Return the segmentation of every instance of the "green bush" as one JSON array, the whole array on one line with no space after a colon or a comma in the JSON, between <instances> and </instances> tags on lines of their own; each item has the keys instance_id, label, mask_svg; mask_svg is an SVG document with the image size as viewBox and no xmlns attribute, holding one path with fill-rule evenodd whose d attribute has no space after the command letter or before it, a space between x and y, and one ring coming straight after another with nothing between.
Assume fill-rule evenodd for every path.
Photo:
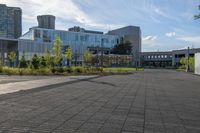
<instances>
[{"instance_id":1,"label":"green bush","mask_svg":"<svg viewBox=\"0 0 200 133\"><path fill-rule=\"evenodd\" d=\"M3 68L2 72L6 74L13 75L20 75L20 72L18 68L14 68L4 67Z\"/></svg>"},{"instance_id":2,"label":"green bush","mask_svg":"<svg viewBox=\"0 0 200 133\"><path fill-rule=\"evenodd\" d=\"M41 69L37 70L38 74L43 75L51 75L52 73L52 71L48 68L39 68Z\"/></svg>"},{"instance_id":3,"label":"green bush","mask_svg":"<svg viewBox=\"0 0 200 133\"><path fill-rule=\"evenodd\" d=\"M70 67L64 67L63 70L64 68L64 72L69 73L73 73L73 69Z\"/></svg>"},{"instance_id":4,"label":"green bush","mask_svg":"<svg viewBox=\"0 0 200 133\"><path fill-rule=\"evenodd\" d=\"M64 71L65 70L61 67L57 67L56 70L57 73L63 73Z\"/></svg>"},{"instance_id":5,"label":"green bush","mask_svg":"<svg viewBox=\"0 0 200 133\"><path fill-rule=\"evenodd\" d=\"M4 72L3 71L3 66L1 62L0 63L0 73Z\"/></svg>"}]
</instances>

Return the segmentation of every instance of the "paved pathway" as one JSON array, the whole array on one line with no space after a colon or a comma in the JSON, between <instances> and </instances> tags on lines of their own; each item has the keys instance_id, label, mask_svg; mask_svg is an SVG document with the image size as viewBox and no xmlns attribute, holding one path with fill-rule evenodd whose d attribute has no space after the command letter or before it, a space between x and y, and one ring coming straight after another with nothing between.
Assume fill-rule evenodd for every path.
<instances>
[{"instance_id":1,"label":"paved pathway","mask_svg":"<svg viewBox=\"0 0 200 133\"><path fill-rule=\"evenodd\" d=\"M98 76L37 76L39 77L35 76L2 76L4 77L0 77L0 95L3 94L11 93L20 91L27 90L40 87L48 86L58 84L63 84L67 82L69 82L86 79L96 77Z\"/></svg>"},{"instance_id":2,"label":"paved pathway","mask_svg":"<svg viewBox=\"0 0 200 133\"><path fill-rule=\"evenodd\" d=\"M27 132L40 133L46 133L50 132L55 133L69 133L73 132L82 133L117 133L119 132L128 133L200 133L200 77L189 74L165 70L148 70L130 75L122 75L108 76L65 84L55 86L29 90L22 92L4 95L0 95L0 132L19 133Z\"/></svg>"}]
</instances>

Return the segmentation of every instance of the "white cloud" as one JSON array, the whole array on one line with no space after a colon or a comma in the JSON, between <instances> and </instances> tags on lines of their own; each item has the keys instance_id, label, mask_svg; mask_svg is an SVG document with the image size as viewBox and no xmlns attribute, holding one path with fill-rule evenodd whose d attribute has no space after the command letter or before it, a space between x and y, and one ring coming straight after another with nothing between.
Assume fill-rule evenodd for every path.
<instances>
[{"instance_id":1,"label":"white cloud","mask_svg":"<svg viewBox=\"0 0 200 133\"><path fill-rule=\"evenodd\" d=\"M198 44L200 44L200 36L186 36L182 37L179 37L175 39L181 40L187 42Z\"/></svg>"},{"instance_id":2,"label":"white cloud","mask_svg":"<svg viewBox=\"0 0 200 133\"><path fill-rule=\"evenodd\" d=\"M171 32L164 34L168 37L172 37L176 36L176 33L174 32Z\"/></svg>"},{"instance_id":3,"label":"white cloud","mask_svg":"<svg viewBox=\"0 0 200 133\"><path fill-rule=\"evenodd\" d=\"M94 27L102 29L115 28L121 27L121 25L115 25L103 23L100 23L95 20L90 16L88 15L77 6L73 0L59 0L59 2L55 0L9 0L2 0L2 4L3 3L7 4L7 6L14 6L21 7L23 11L23 21L31 27L37 25L37 15L50 14L54 15L58 18L57 19L61 18L63 22L59 22L58 27L56 24L56 29L57 27L59 28L66 27L66 26L70 20L71 23L72 21L78 24L84 25L87 26Z\"/></svg>"},{"instance_id":4,"label":"white cloud","mask_svg":"<svg viewBox=\"0 0 200 133\"><path fill-rule=\"evenodd\" d=\"M157 39L157 36L147 36L143 38L143 41L149 40L147 41L153 41Z\"/></svg>"},{"instance_id":5,"label":"white cloud","mask_svg":"<svg viewBox=\"0 0 200 133\"><path fill-rule=\"evenodd\" d=\"M145 36L147 37L143 37L142 40L142 45L145 45L149 47L153 47L156 46L156 42L157 36Z\"/></svg>"}]
</instances>

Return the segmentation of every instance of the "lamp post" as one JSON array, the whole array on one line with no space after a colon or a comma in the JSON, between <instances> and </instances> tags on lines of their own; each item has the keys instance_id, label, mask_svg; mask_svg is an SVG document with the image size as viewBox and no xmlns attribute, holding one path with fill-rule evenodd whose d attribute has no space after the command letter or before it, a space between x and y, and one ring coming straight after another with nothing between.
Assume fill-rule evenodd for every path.
<instances>
[{"instance_id":1,"label":"lamp post","mask_svg":"<svg viewBox=\"0 0 200 133\"><path fill-rule=\"evenodd\" d=\"M104 39L102 37L101 42L101 67L103 67L103 47Z\"/></svg>"},{"instance_id":2,"label":"lamp post","mask_svg":"<svg viewBox=\"0 0 200 133\"><path fill-rule=\"evenodd\" d=\"M187 53L187 65L186 72L190 71L189 70L189 50L190 48L188 46Z\"/></svg>"}]
</instances>

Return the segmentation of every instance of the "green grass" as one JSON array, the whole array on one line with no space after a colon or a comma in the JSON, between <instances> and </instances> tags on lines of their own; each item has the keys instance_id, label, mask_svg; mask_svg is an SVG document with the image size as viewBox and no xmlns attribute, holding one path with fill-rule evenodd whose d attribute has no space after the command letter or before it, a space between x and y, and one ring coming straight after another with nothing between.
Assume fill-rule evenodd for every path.
<instances>
[{"instance_id":1,"label":"green grass","mask_svg":"<svg viewBox=\"0 0 200 133\"><path fill-rule=\"evenodd\" d=\"M37 69L25 68L18 68L4 67L0 67L0 73L11 75L95 75L102 75L119 74L127 74L131 72L132 71L136 71L136 69L137 68L106 68L88 67L83 67L79 66L77 67L66 67L50 68L41 68ZM138 68L137 70L145 70L142 68Z\"/></svg>"},{"instance_id":2,"label":"green grass","mask_svg":"<svg viewBox=\"0 0 200 133\"><path fill-rule=\"evenodd\" d=\"M103 68L104 71L136 71L136 68ZM137 70L144 70L144 68L137 68Z\"/></svg>"}]
</instances>

